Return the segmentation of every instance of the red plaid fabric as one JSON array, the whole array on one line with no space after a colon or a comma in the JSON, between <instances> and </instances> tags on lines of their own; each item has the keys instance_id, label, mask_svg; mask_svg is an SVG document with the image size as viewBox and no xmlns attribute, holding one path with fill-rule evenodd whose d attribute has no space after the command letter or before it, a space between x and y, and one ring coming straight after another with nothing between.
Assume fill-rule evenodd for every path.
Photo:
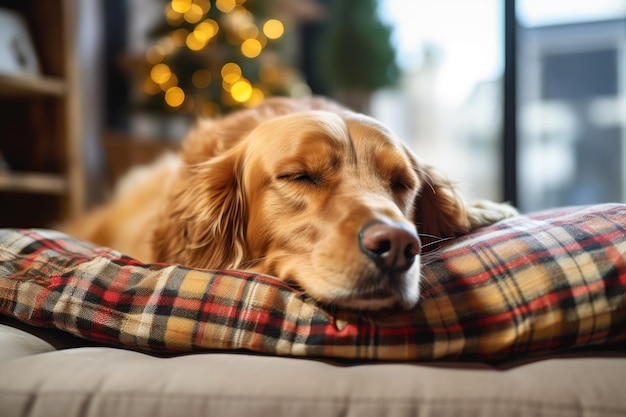
<instances>
[{"instance_id":1,"label":"red plaid fabric","mask_svg":"<svg viewBox=\"0 0 626 417\"><path fill-rule=\"evenodd\" d=\"M386 360L429 360L449 358L488 359L595 345L615 345L626 340L626 206L609 204L551 211L509 219L452 242L424 267L423 299L413 311L386 311L359 314L340 310L326 310L300 292L272 278L239 271L202 271L175 265L145 265L112 250L96 247L51 230L0 230L0 313L35 325L54 327L91 340L146 351L186 352L213 349L243 349L279 355Z\"/></svg>"}]
</instances>

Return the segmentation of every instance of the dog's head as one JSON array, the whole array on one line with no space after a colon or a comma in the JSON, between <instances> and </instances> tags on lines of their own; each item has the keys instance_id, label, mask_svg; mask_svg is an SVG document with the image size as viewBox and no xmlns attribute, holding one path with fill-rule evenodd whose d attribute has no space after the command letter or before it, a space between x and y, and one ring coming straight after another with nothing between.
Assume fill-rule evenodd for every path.
<instances>
[{"instance_id":1,"label":"dog's head","mask_svg":"<svg viewBox=\"0 0 626 417\"><path fill-rule=\"evenodd\" d=\"M157 225L154 238L156 259L204 268L243 268L271 275L297 285L318 301L357 309L377 309L399 304L406 308L413 306L419 299L420 257L422 247L418 232L430 235L446 235L448 230L457 228L460 207L453 189L417 160L389 130L369 117L334 108L331 110L312 110L262 118L241 134L242 139L221 151L209 146L201 133L193 134L185 149L186 165L177 181L167 208Z\"/></svg>"}]
</instances>

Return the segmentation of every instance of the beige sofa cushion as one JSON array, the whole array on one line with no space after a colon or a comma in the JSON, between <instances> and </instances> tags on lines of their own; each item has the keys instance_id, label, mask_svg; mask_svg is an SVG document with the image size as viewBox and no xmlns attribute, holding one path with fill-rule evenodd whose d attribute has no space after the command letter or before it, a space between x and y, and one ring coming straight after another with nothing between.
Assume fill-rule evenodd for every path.
<instances>
[{"instance_id":1,"label":"beige sofa cushion","mask_svg":"<svg viewBox=\"0 0 626 417\"><path fill-rule=\"evenodd\" d=\"M0 357L0 414L4 417L132 417L269 416L454 416L580 416L593 417L626 415L626 397L623 393L626 359L614 357L561 357L523 364L495 367L473 363L439 363L338 365L314 360L238 354L210 353L161 358L126 350L98 347L83 347L56 351L30 334L0 324L0 352L16 344L17 337L27 340L26 346L18 341L20 354Z\"/></svg>"},{"instance_id":2,"label":"beige sofa cushion","mask_svg":"<svg viewBox=\"0 0 626 417\"><path fill-rule=\"evenodd\" d=\"M0 364L15 359L35 354L54 351L55 349L52 345L42 339L20 330L9 326L0 324Z\"/></svg>"}]
</instances>

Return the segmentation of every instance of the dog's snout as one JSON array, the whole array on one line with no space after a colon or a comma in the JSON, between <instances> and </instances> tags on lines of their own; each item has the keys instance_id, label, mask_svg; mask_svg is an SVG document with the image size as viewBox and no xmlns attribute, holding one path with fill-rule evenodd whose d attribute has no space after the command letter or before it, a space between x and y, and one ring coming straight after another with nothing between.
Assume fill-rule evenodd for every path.
<instances>
[{"instance_id":1,"label":"dog's snout","mask_svg":"<svg viewBox=\"0 0 626 417\"><path fill-rule=\"evenodd\" d=\"M359 235L359 243L362 251L376 263L378 267L386 271L401 272L410 268L414 262L416 256L421 253L421 244L419 238L416 233L407 226L401 223L391 223L375 222L362 229Z\"/></svg>"}]
</instances>

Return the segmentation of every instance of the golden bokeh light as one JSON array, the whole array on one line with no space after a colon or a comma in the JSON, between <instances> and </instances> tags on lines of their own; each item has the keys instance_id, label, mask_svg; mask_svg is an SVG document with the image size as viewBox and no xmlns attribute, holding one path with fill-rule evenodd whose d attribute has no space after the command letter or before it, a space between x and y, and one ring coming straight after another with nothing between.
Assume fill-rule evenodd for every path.
<instances>
[{"instance_id":1,"label":"golden bokeh light","mask_svg":"<svg viewBox=\"0 0 626 417\"><path fill-rule=\"evenodd\" d=\"M219 27L216 21L211 19L208 19L196 25L196 26L193 32L198 40L208 42L212 38L218 33Z\"/></svg>"},{"instance_id":2,"label":"golden bokeh light","mask_svg":"<svg viewBox=\"0 0 626 417\"><path fill-rule=\"evenodd\" d=\"M185 94L183 90L179 87L175 86L168 89L165 93L165 102L171 107L176 108L180 106L184 102L185 98Z\"/></svg>"},{"instance_id":3,"label":"golden bokeh light","mask_svg":"<svg viewBox=\"0 0 626 417\"><path fill-rule=\"evenodd\" d=\"M190 33L189 34L186 39L186 44L189 49L193 51L198 51L205 47L207 43L208 39L207 37L202 34L198 37L197 35L196 37L196 31ZM201 38L203 39L199 39L199 37Z\"/></svg>"},{"instance_id":4,"label":"golden bokeh light","mask_svg":"<svg viewBox=\"0 0 626 417\"><path fill-rule=\"evenodd\" d=\"M160 63L154 66L153 66L150 72L150 76L153 81L157 84L163 84L168 81L172 77L172 73L169 67L166 64Z\"/></svg>"},{"instance_id":5,"label":"golden bokeh light","mask_svg":"<svg viewBox=\"0 0 626 417\"><path fill-rule=\"evenodd\" d=\"M221 74L222 78L226 83L233 84L240 79L242 75L242 71L240 67L235 63L230 62L224 65L221 70Z\"/></svg>"},{"instance_id":6,"label":"golden bokeh light","mask_svg":"<svg viewBox=\"0 0 626 417\"><path fill-rule=\"evenodd\" d=\"M224 13L228 13L232 11L237 5L236 1L234 0L217 0L216 2L216 6L220 11Z\"/></svg>"},{"instance_id":7,"label":"golden bokeh light","mask_svg":"<svg viewBox=\"0 0 626 417\"><path fill-rule=\"evenodd\" d=\"M263 27L263 32L267 38L272 39L277 39L281 37L284 33L284 26L281 21L275 19L271 19L266 21Z\"/></svg>"},{"instance_id":8,"label":"golden bokeh light","mask_svg":"<svg viewBox=\"0 0 626 417\"><path fill-rule=\"evenodd\" d=\"M252 94L252 87L249 81L245 79L241 79L233 84L230 91L231 95L236 102L242 103L247 101L251 98Z\"/></svg>"},{"instance_id":9,"label":"golden bokeh light","mask_svg":"<svg viewBox=\"0 0 626 417\"><path fill-rule=\"evenodd\" d=\"M202 19L204 15L204 11L202 7L199 5L195 3L193 3L189 9L184 14L184 19L189 23L194 24L198 22Z\"/></svg>"},{"instance_id":10,"label":"golden bokeh light","mask_svg":"<svg viewBox=\"0 0 626 417\"><path fill-rule=\"evenodd\" d=\"M263 91L258 88L253 87L252 89L250 98L244 103L244 106L249 108L254 107L255 107L261 104L265 98Z\"/></svg>"},{"instance_id":11,"label":"golden bokeh light","mask_svg":"<svg viewBox=\"0 0 626 417\"><path fill-rule=\"evenodd\" d=\"M241 50L242 54L248 58L254 58L258 56L261 52L263 47L261 43L256 39L246 39L241 45Z\"/></svg>"},{"instance_id":12,"label":"golden bokeh light","mask_svg":"<svg viewBox=\"0 0 626 417\"><path fill-rule=\"evenodd\" d=\"M182 14L186 12L191 8L192 4L192 0L172 0L171 3L171 8L175 11Z\"/></svg>"}]
</instances>

